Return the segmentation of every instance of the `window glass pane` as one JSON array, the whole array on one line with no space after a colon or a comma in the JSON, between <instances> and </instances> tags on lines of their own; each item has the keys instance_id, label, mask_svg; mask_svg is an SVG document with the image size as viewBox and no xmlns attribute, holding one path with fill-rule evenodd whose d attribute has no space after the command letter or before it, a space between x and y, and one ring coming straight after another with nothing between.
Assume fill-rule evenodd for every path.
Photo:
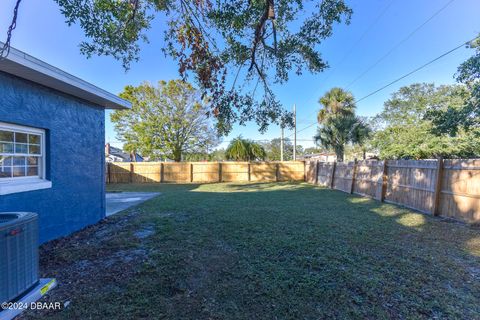
<instances>
[{"instance_id":1,"label":"window glass pane","mask_svg":"<svg viewBox=\"0 0 480 320\"><path fill-rule=\"evenodd\" d=\"M38 154L42 153L40 151L40 146L38 145L29 145L29 153L32 154Z\"/></svg>"},{"instance_id":2,"label":"window glass pane","mask_svg":"<svg viewBox=\"0 0 480 320\"><path fill-rule=\"evenodd\" d=\"M13 153L14 147L13 149L14 144L12 143L0 143L0 152L5 153Z\"/></svg>"},{"instance_id":3,"label":"window glass pane","mask_svg":"<svg viewBox=\"0 0 480 320\"><path fill-rule=\"evenodd\" d=\"M12 164L12 157L10 157L0 156L0 166L11 166Z\"/></svg>"},{"instance_id":4,"label":"window glass pane","mask_svg":"<svg viewBox=\"0 0 480 320\"><path fill-rule=\"evenodd\" d=\"M11 178L12 176L12 167L4 167L0 166L0 178Z\"/></svg>"},{"instance_id":5,"label":"window glass pane","mask_svg":"<svg viewBox=\"0 0 480 320\"><path fill-rule=\"evenodd\" d=\"M29 140L27 141L31 144L40 144L40 135L29 134L28 137Z\"/></svg>"},{"instance_id":6,"label":"window glass pane","mask_svg":"<svg viewBox=\"0 0 480 320\"><path fill-rule=\"evenodd\" d=\"M27 157L13 157L13 165L16 166L25 166L26 158Z\"/></svg>"},{"instance_id":7,"label":"window glass pane","mask_svg":"<svg viewBox=\"0 0 480 320\"><path fill-rule=\"evenodd\" d=\"M1 129L0 130L0 178L8 179L11 178L15 178L40 176L42 172L43 162L43 157L41 156L42 148L42 134L36 133L29 133L28 128L16 130L14 127L10 128L6 127Z\"/></svg>"},{"instance_id":8,"label":"window glass pane","mask_svg":"<svg viewBox=\"0 0 480 320\"><path fill-rule=\"evenodd\" d=\"M27 176L38 176L38 167L36 166L28 166L27 169Z\"/></svg>"},{"instance_id":9,"label":"window glass pane","mask_svg":"<svg viewBox=\"0 0 480 320\"><path fill-rule=\"evenodd\" d=\"M14 166L13 169L13 177L20 177L25 176L26 171L25 170L25 166L17 167Z\"/></svg>"},{"instance_id":10,"label":"window glass pane","mask_svg":"<svg viewBox=\"0 0 480 320\"><path fill-rule=\"evenodd\" d=\"M28 157L27 160L27 164L30 165L38 165L38 157Z\"/></svg>"},{"instance_id":11,"label":"window glass pane","mask_svg":"<svg viewBox=\"0 0 480 320\"><path fill-rule=\"evenodd\" d=\"M28 135L26 133L22 133L16 132L15 135L15 142L20 143L26 143L28 142L27 137Z\"/></svg>"},{"instance_id":12,"label":"window glass pane","mask_svg":"<svg viewBox=\"0 0 480 320\"><path fill-rule=\"evenodd\" d=\"M15 153L28 153L28 145L26 144L15 143Z\"/></svg>"},{"instance_id":13,"label":"window glass pane","mask_svg":"<svg viewBox=\"0 0 480 320\"><path fill-rule=\"evenodd\" d=\"M10 131L0 130L0 141L9 142L13 142L13 138L14 136L13 132Z\"/></svg>"}]
</instances>

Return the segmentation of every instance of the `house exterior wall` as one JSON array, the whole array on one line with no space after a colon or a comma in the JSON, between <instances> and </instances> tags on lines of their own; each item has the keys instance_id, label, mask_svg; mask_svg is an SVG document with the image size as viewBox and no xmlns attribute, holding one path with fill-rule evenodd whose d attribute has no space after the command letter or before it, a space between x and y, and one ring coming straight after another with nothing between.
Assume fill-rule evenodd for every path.
<instances>
[{"instance_id":1,"label":"house exterior wall","mask_svg":"<svg viewBox=\"0 0 480 320\"><path fill-rule=\"evenodd\" d=\"M105 124L103 108L16 77L0 72L0 122L4 122L44 129L46 137L46 179L52 181L52 188L4 195L0 195L0 212L13 211L31 211L39 214L40 239L41 243L64 236L100 220L105 216L104 130Z\"/></svg>"},{"instance_id":2,"label":"house exterior wall","mask_svg":"<svg viewBox=\"0 0 480 320\"><path fill-rule=\"evenodd\" d=\"M312 155L306 155L299 158L303 158L303 160L312 161L331 162L335 162L336 160L336 155L334 154L314 154Z\"/></svg>"}]
</instances>

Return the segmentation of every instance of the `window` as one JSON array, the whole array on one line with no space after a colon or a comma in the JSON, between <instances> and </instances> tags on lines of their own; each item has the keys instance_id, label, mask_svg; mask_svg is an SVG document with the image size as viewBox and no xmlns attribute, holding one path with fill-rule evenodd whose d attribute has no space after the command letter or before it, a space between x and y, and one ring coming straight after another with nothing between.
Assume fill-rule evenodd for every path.
<instances>
[{"instance_id":1,"label":"window","mask_svg":"<svg viewBox=\"0 0 480 320\"><path fill-rule=\"evenodd\" d=\"M45 144L45 130L4 123L0 122L0 194L11 193L4 190L21 190L16 192L40 189L39 182L45 181L45 156L44 152ZM36 186L26 188L25 186L31 184ZM19 188L20 184L24 186Z\"/></svg>"}]
</instances>

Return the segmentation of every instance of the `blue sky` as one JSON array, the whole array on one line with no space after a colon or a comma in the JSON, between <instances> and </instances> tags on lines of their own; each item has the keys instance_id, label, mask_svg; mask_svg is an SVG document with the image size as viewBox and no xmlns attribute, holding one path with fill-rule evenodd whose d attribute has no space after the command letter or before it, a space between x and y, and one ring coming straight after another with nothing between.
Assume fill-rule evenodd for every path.
<instances>
[{"instance_id":1,"label":"blue sky","mask_svg":"<svg viewBox=\"0 0 480 320\"><path fill-rule=\"evenodd\" d=\"M315 113L319 109L318 98L333 86L345 87L447 3L452 0L348 0L354 11L351 24L335 26L333 35L318 47L331 67L323 73L314 75L291 76L290 81L275 90L279 98L286 108L291 108L293 104L297 105L298 131L315 121ZM67 26L57 4L52 0L23 0L12 42L13 46L113 93L120 93L124 86L130 84L136 85L144 81L170 80L178 77L176 64L161 53L164 21L156 19L148 33L150 43L142 45L140 60L126 74L119 62L110 57L95 57L88 59L80 54L78 46L84 35L78 26ZM454 0L448 7L395 49L391 54L349 88L357 99L362 97L391 81L467 40L475 37L480 31L480 0ZM416 82L433 82L437 84L455 83L453 77L458 65L472 54L470 50L462 48L413 75L358 104L358 115L371 116L381 111L384 101L401 86ZM280 127L273 126L262 136L254 123L246 126L236 126L230 135L224 139L223 147L231 138L241 135L253 139L270 139L280 136ZM15 0L2 0L0 14L0 39L4 40L6 29L10 21ZM298 134L299 144L313 147L312 137L316 130L314 126ZM106 140L118 145L108 111L106 117ZM287 130L286 137L292 133Z\"/></svg>"}]
</instances>

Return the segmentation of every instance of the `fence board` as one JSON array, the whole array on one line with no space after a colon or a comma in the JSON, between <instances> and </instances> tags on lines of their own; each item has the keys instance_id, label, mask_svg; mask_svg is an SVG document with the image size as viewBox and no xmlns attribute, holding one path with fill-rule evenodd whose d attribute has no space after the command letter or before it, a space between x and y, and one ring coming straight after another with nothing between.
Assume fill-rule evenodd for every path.
<instances>
[{"instance_id":1,"label":"fence board","mask_svg":"<svg viewBox=\"0 0 480 320\"><path fill-rule=\"evenodd\" d=\"M458 160L444 160L444 166L438 211L439 215L462 220L469 222L480 222L480 159L466 160Z\"/></svg>"},{"instance_id":2,"label":"fence board","mask_svg":"<svg viewBox=\"0 0 480 320\"><path fill-rule=\"evenodd\" d=\"M385 201L398 204L427 213L431 213L434 205L434 197L436 178L437 160L389 160L387 163L387 187L385 197Z\"/></svg>"},{"instance_id":3,"label":"fence board","mask_svg":"<svg viewBox=\"0 0 480 320\"><path fill-rule=\"evenodd\" d=\"M178 182L183 183L190 182L190 163L181 163L165 162L163 165L163 180L161 181L168 182Z\"/></svg>"},{"instance_id":4,"label":"fence board","mask_svg":"<svg viewBox=\"0 0 480 320\"><path fill-rule=\"evenodd\" d=\"M130 181L130 164L128 163L111 163L109 164L110 168L110 183L129 183Z\"/></svg>"},{"instance_id":5,"label":"fence board","mask_svg":"<svg viewBox=\"0 0 480 320\"><path fill-rule=\"evenodd\" d=\"M316 171L317 165L317 161L306 161L305 164L305 180L313 184L316 182L316 176L317 172Z\"/></svg>"},{"instance_id":6,"label":"fence board","mask_svg":"<svg viewBox=\"0 0 480 320\"><path fill-rule=\"evenodd\" d=\"M318 179L318 184L323 186L330 187L331 182L332 178L332 174L334 165L334 162L321 162L320 164L319 162Z\"/></svg>"},{"instance_id":7,"label":"fence board","mask_svg":"<svg viewBox=\"0 0 480 320\"><path fill-rule=\"evenodd\" d=\"M339 162L336 164L334 177L333 188L339 190L350 193L351 189L352 180L353 176L354 162L350 162L346 163L342 162Z\"/></svg>"},{"instance_id":8,"label":"fence board","mask_svg":"<svg viewBox=\"0 0 480 320\"><path fill-rule=\"evenodd\" d=\"M305 180L305 165L303 161L301 162L278 162L278 180L281 181L301 181Z\"/></svg>"},{"instance_id":9,"label":"fence board","mask_svg":"<svg viewBox=\"0 0 480 320\"><path fill-rule=\"evenodd\" d=\"M379 186L383 183L382 179L383 173L383 161L369 160L363 161L358 161L357 164L355 180L353 191L356 195L357 194L374 198L377 194Z\"/></svg>"},{"instance_id":10,"label":"fence board","mask_svg":"<svg viewBox=\"0 0 480 320\"><path fill-rule=\"evenodd\" d=\"M250 166L250 177L251 181L276 181L277 177L276 171L277 169L277 163L273 162L259 162L257 163L251 163Z\"/></svg>"},{"instance_id":11,"label":"fence board","mask_svg":"<svg viewBox=\"0 0 480 320\"><path fill-rule=\"evenodd\" d=\"M249 181L249 174L248 170L249 170L248 166L249 166L248 162L222 162L222 181L228 182L245 181Z\"/></svg>"},{"instance_id":12,"label":"fence board","mask_svg":"<svg viewBox=\"0 0 480 320\"><path fill-rule=\"evenodd\" d=\"M204 182L209 183L214 182L218 182L219 178L219 174L218 163L213 163L205 162L203 163L191 163L193 171L192 176L192 182Z\"/></svg>"},{"instance_id":13,"label":"fence board","mask_svg":"<svg viewBox=\"0 0 480 320\"><path fill-rule=\"evenodd\" d=\"M330 187L331 177L332 172L333 162L318 162L318 170L316 169L317 163L316 161L309 161L305 163L305 181L313 183L317 182L320 186ZM317 177L314 176L317 175Z\"/></svg>"},{"instance_id":14,"label":"fence board","mask_svg":"<svg viewBox=\"0 0 480 320\"><path fill-rule=\"evenodd\" d=\"M143 163L137 162L139 163L131 163L134 169L132 176L132 183L137 183L160 182L161 177L160 174L161 169L159 164L151 165L147 163Z\"/></svg>"}]
</instances>

